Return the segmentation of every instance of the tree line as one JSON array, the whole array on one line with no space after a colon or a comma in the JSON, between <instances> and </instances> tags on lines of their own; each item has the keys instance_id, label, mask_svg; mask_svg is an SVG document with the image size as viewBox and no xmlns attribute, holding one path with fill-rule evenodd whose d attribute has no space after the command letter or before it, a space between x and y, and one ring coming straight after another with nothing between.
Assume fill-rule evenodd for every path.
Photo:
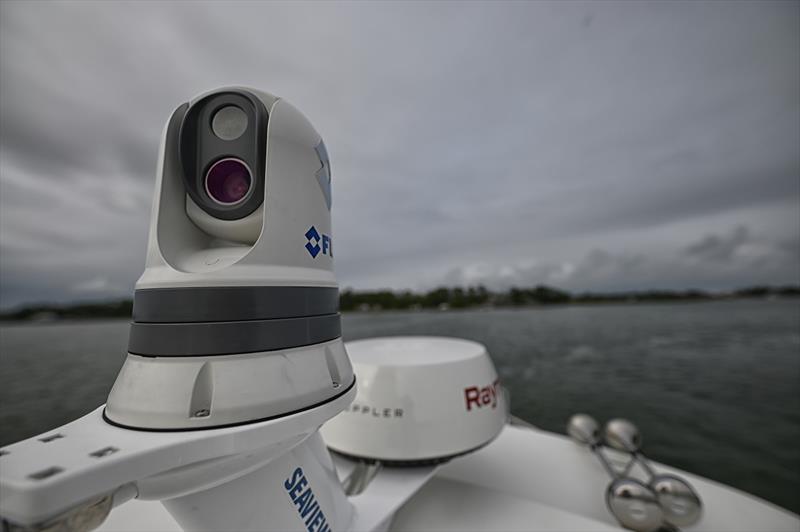
<instances>
[{"instance_id":1,"label":"tree line","mask_svg":"<svg viewBox=\"0 0 800 532\"><path fill-rule=\"evenodd\" d=\"M366 291L343 290L340 294L340 310L345 311L364 310L459 309L477 307L513 307L545 305L599 303L625 303L648 302L692 301L728 298L787 297L800 296L800 286L787 286L777 287L761 286L749 287L722 294L698 290L675 291L671 290L656 290L600 293L586 292L574 294L558 288L541 285L530 288L512 287L505 291L491 291L481 285L473 287L441 287L422 293L408 291L396 292L388 290Z\"/></svg>"},{"instance_id":2,"label":"tree line","mask_svg":"<svg viewBox=\"0 0 800 532\"><path fill-rule=\"evenodd\" d=\"M722 294L698 290L671 291L667 290L656 290L604 293L587 292L574 294L560 289L541 285L529 288L513 287L504 291L492 291L481 285L469 287L441 287L425 292L380 290L370 291L358 291L347 289L340 291L340 311L412 310L433 309L443 310L483 307L514 307L575 304L700 301L718 299L788 297L800 297L800 286L753 286ZM31 305L0 313L0 320L9 321L71 319L131 318L133 305L130 299L113 301L81 303L62 305L45 304Z\"/></svg>"}]
</instances>

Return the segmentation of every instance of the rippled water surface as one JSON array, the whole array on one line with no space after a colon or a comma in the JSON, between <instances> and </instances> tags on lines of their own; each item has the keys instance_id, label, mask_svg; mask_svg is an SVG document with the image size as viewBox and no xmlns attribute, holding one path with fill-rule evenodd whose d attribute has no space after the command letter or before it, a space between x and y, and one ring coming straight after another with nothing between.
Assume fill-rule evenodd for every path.
<instances>
[{"instance_id":1,"label":"rippled water surface","mask_svg":"<svg viewBox=\"0 0 800 532\"><path fill-rule=\"evenodd\" d=\"M486 343L505 385L511 390L513 413L545 429L564 433L564 423L573 412L588 412L602 421L620 416L634 420L644 433L645 451L655 459L749 491L798 513L800 509L800 300L781 300L659 305L584 306L485 311L352 314L342 317L345 339L390 335L419 334L458 336ZM103 321L0 327L0 444L7 444L63 424L103 403L124 357L128 331L126 321Z\"/></svg>"}]
</instances>

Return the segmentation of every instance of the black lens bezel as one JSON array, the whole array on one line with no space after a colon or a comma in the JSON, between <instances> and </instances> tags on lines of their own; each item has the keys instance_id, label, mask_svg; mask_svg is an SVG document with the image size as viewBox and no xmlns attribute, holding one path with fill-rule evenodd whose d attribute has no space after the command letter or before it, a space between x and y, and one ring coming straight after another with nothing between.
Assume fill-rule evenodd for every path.
<instances>
[{"instance_id":1,"label":"black lens bezel","mask_svg":"<svg viewBox=\"0 0 800 532\"><path fill-rule=\"evenodd\" d=\"M238 205L246 201L253 193L254 188L253 185L254 179L252 171L246 163L237 157L224 157L211 163L205 173L203 183L204 191L210 199L218 205L227 206L233 206ZM226 161L231 161L236 162L242 165L246 173L248 181L248 188L245 194L238 200L231 202L224 202L215 197L211 192L209 185L209 178L215 166Z\"/></svg>"},{"instance_id":2,"label":"black lens bezel","mask_svg":"<svg viewBox=\"0 0 800 532\"><path fill-rule=\"evenodd\" d=\"M259 98L245 90L226 90L205 96L190 106L183 119L179 135L179 147L183 181L190 198L204 211L214 217L225 220L234 220L246 217L256 210L264 201L266 150L266 136L268 117L267 109ZM251 191L244 201L226 205L211 198L205 187L206 175L212 165L225 158L236 158L244 162L251 172ZM243 110L248 117L248 126L240 137L230 140L223 140L214 133L212 126L213 117L218 110L229 105L233 105Z\"/></svg>"}]
</instances>

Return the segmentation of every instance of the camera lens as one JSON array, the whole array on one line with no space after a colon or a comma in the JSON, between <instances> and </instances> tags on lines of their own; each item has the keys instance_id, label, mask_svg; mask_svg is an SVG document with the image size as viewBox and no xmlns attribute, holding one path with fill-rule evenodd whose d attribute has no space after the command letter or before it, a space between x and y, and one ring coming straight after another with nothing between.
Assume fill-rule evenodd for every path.
<instances>
[{"instance_id":1,"label":"camera lens","mask_svg":"<svg viewBox=\"0 0 800 532\"><path fill-rule=\"evenodd\" d=\"M248 119L246 113L238 107L233 105L228 105L218 110L214 115L212 119L212 129L215 135L221 139L229 141L239 138L246 130L248 123Z\"/></svg>"},{"instance_id":2,"label":"camera lens","mask_svg":"<svg viewBox=\"0 0 800 532\"><path fill-rule=\"evenodd\" d=\"M235 158L226 158L218 161L211 166L206 174L205 181L205 188L209 197L217 203L225 205L233 205L244 200L251 188L252 180L251 172L244 162Z\"/></svg>"}]
</instances>

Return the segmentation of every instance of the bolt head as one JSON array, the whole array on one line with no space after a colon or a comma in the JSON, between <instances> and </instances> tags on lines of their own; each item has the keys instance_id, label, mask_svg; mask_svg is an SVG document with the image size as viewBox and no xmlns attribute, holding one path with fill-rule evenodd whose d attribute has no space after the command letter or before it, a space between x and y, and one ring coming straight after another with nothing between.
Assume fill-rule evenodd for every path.
<instances>
[{"instance_id":1,"label":"bolt head","mask_svg":"<svg viewBox=\"0 0 800 532\"><path fill-rule=\"evenodd\" d=\"M599 425L594 418L586 414L575 414L569 420L567 426L567 434L575 441L583 445L594 445L600 441Z\"/></svg>"},{"instance_id":2,"label":"bolt head","mask_svg":"<svg viewBox=\"0 0 800 532\"><path fill-rule=\"evenodd\" d=\"M699 520L702 510L702 503L698 495L685 480L674 475L664 474L654 475L650 481L649 485L656 494L659 502L664 511L666 521L674 525L681 527L692 525Z\"/></svg>"},{"instance_id":3,"label":"bolt head","mask_svg":"<svg viewBox=\"0 0 800 532\"><path fill-rule=\"evenodd\" d=\"M606 491L606 502L611 512L623 527L639 532L653 532L659 530L664 522L664 512L659 503L656 493L649 487L640 481L632 478L620 478L611 482Z\"/></svg>"},{"instance_id":4,"label":"bolt head","mask_svg":"<svg viewBox=\"0 0 800 532\"><path fill-rule=\"evenodd\" d=\"M630 421L626 419L619 418L610 420L606 425L604 432L605 442L611 447L620 451L632 453L638 452L641 448L642 444L642 436L637 427Z\"/></svg>"}]
</instances>

